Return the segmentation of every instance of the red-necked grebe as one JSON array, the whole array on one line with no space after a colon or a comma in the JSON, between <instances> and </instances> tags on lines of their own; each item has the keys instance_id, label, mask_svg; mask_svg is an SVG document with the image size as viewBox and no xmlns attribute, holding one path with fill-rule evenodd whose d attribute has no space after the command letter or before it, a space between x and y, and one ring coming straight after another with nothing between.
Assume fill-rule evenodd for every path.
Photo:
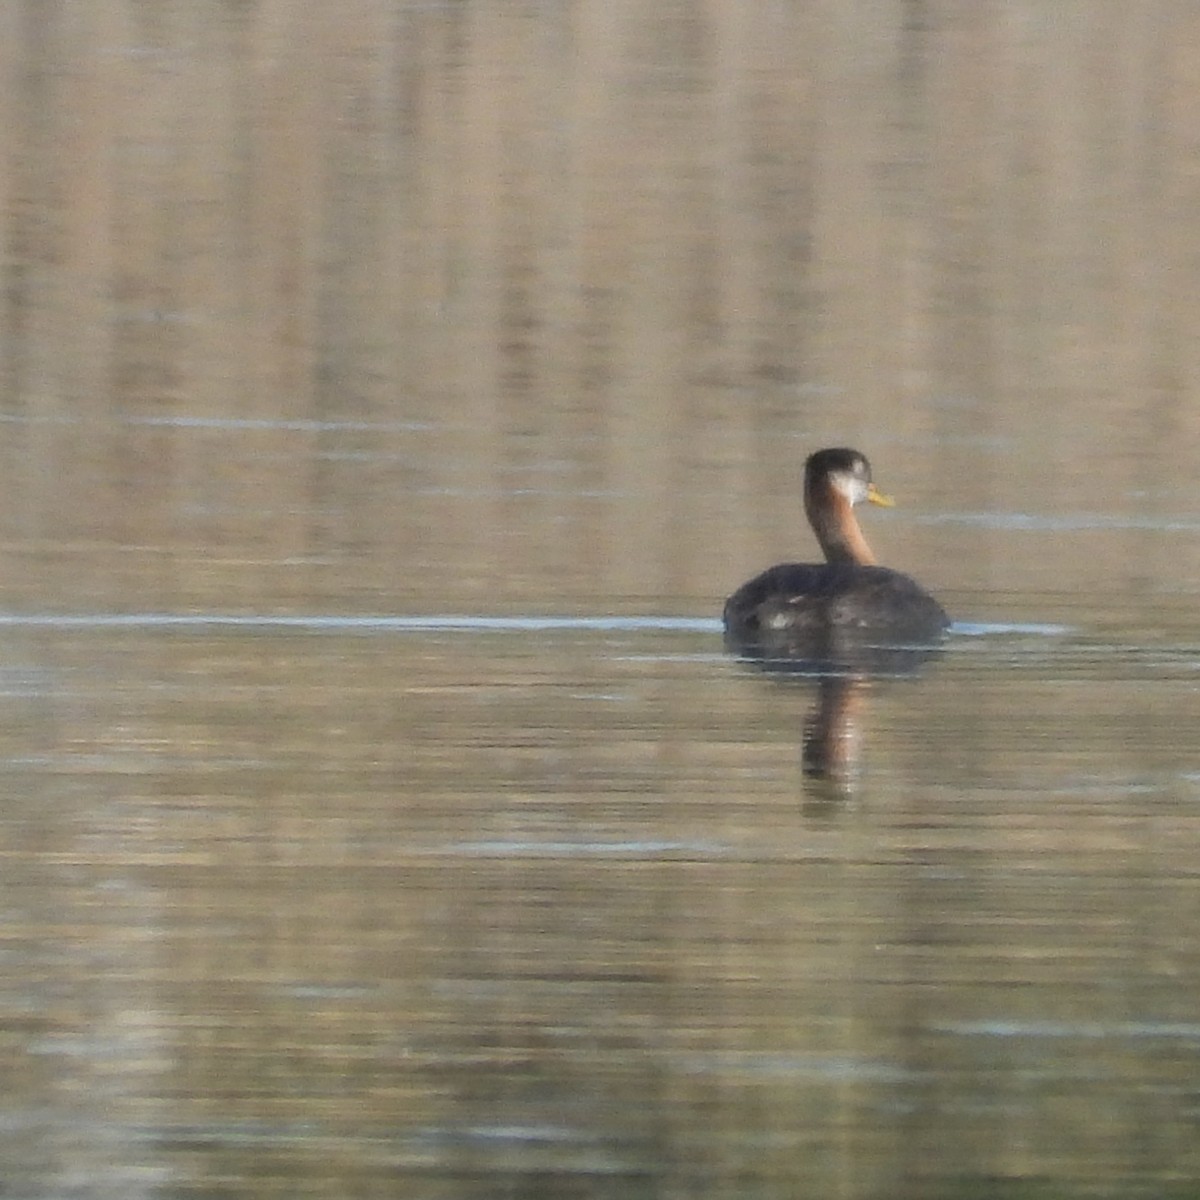
<instances>
[{"instance_id":1,"label":"red-necked grebe","mask_svg":"<svg viewBox=\"0 0 1200 1200\"><path fill-rule=\"evenodd\" d=\"M791 637L798 639L838 636L924 642L939 641L950 624L943 608L908 575L877 565L852 509L862 500L889 507L893 502L874 487L867 457L852 449L834 448L817 451L806 461L804 485L805 511L827 561L822 564L785 563L773 566L740 587L725 603L724 622L728 638L742 643Z\"/></svg>"}]
</instances>

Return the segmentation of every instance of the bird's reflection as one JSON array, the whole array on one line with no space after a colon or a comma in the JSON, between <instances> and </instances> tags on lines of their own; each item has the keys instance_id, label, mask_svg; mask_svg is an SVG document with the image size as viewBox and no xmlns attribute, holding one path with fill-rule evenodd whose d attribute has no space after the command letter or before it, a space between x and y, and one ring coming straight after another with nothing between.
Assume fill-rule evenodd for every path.
<instances>
[{"instance_id":1,"label":"bird's reflection","mask_svg":"<svg viewBox=\"0 0 1200 1200\"><path fill-rule=\"evenodd\" d=\"M848 629L790 630L755 630L752 636L726 629L725 649L763 672L781 680L815 685L815 699L804 723L801 747L803 771L814 800L831 800L854 796L860 779L867 699L874 680L915 677L942 650L939 644L917 645L887 641L876 631L867 634Z\"/></svg>"},{"instance_id":2,"label":"bird's reflection","mask_svg":"<svg viewBox=\"0 0 1200 1200\"><path fill-rule=\"evenodd\" d=\"M827 674L818 677L816 700L805 721L802 745L802 762L804 774L809 779L828 782L847 791L852 791L861 766L862 722L867 682L862 676Z\"/></svg>"}]
</instances>

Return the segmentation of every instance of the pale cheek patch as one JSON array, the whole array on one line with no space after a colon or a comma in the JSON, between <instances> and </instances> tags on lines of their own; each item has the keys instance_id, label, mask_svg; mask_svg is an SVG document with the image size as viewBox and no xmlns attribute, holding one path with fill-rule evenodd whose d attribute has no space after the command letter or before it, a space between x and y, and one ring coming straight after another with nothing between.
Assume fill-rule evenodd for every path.
<instances>
[{"instance_id":1,"label":"pale cheek patch","mask_svg":"<svg viewBox=\"0 0 1200 1200\"><path fill-rule=\"evenodd\" d=\"M867 499L868 485L866 481L847 472L833 472L829 477L832 487L853 505L863 502Z\"/></svg>"}]
</instances>

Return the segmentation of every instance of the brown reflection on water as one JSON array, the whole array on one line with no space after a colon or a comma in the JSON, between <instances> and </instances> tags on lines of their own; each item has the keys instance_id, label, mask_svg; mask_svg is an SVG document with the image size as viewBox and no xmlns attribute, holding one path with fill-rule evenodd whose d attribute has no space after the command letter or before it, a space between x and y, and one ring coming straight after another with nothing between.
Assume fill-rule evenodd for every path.
<instances>
[{"instance_id":1,"label":"brown reflection on water","mask_svg":"<svg viewBox=\"0 0 1200 1200\"><path fill-rule=\"evenodd\" d=\"M863 712L867 699L868 681L859 678L833 676L820 679L816 685L817 699L805 723L803 742L803 761L806 774L815 779L830 782L846 790L852 789L860 766Z\"/></svg>"},{"instance_id":2,"label":"brown reflection on water","mask_svg":"<svg viewBox=\"0 0 1200 1200\"><path fill-rule=\"evenodd\" d=\"M158 607L480 610L686 596L698 610L797 541L797 466L815 445L860 445L913 516L892 519L880 549L929 586L1017 592L1190 586L1200 570L1190 485L1200 448L1193 412L1199 291L1184 265L1193 261L1194 18L1181 6L1135 12L990 6L935 13L897 2L831 13L814 7L584 4L564 10L473 2L403 6L368 0L317 17L303 8L174 11L147 22L125 0L105 0L87 20L7 18L0 78L9 109L1 222L13 267L1 315L4 438L0 440L0 587L20 603ZM981 538L974 520L998 517L1008 536Z\"/></svg>"},{"instance_id":3,"label":"brown reflection on water","mask_svg":"<svg viewBox=\"0 0 1200 1200\"><path fill-rule=\"evenodd\" d=\"M860 776L863 743L872 687L875 682L914 679L942 654L944 637L940 628L924 645L880 629L862 630L846 625L791 626L773 629L768 623L748 622L745 629L729 622L729 602L723 616L725 650L746 666L783 685L800 686L814 696L804 721L800 744L804 774L818 785L813 791L824 798L853 796Z\"/></svg>"}]
</instances>

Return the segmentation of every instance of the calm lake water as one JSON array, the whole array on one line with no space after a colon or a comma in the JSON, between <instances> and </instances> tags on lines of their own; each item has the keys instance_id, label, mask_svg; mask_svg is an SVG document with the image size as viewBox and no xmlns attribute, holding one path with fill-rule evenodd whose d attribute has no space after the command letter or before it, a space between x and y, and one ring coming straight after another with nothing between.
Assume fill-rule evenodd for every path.
<instances>
[{"instance_id":1,"label":"calm lake water","mask_svg":"<svg viewBox=\"0 0 1200 1200\"><path fill-rule=\"evenodd\" d=\"M531 4L155 5L109 1L0 14L5 282L0 310L0 1195L18 1200L321 1198L587 1200L1190 1200L1200 1194L1200 445L1195 140L1197 19L1188 6L860 5ZM766 672L725 652L718 616L726 593L769 563L813 555L798 496L805 454L845 443L866 451L897 508L863 516L881 561L914 574L956 619L942 652L909 670L834 680Z\"/></svg>"},{"instance_id":2,"label":"calm lake water","mask_svg":"<svg viewBox=\"0 0 1200 1200\"><path fill-rule=\"evenodd\" d=\"M1041 598L1036 615L962 627L920 678L866 682L856 708L859 761L840 783L806 776L800 746L816 683L769 678L722 654L715 619L165 621L147 615L10 622L0 696L4 714L3 1037L7 1176L16 1195L198 1195L227 1180L227 1194L609 1196L940 1196L1161 1195L1200 1170L1200 815L1200 766L1194 748L1200 651L1187 611L1110 624L1061 598Z\"/></svg>"}]
</instances>

